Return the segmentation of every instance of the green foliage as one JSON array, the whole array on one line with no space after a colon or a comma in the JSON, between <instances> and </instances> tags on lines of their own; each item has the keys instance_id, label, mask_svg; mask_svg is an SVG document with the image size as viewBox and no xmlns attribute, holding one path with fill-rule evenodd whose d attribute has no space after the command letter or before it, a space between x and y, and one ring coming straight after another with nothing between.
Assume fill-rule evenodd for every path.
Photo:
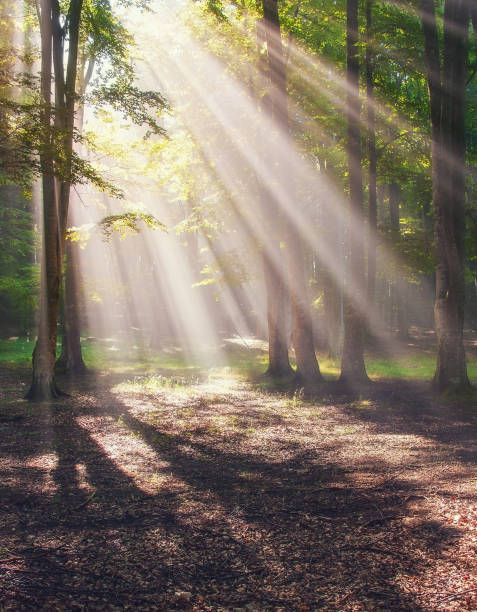
<instances>
[{"instance_id":1,"label":"green foliage","mask_svg":"<svg viewBox=\"0 0 477 612\"><path fill-rule=\"evenodd\" d=\"M84 56L90 60L94 60L100 69L103 64L111 63L115 69L124 70L125 62L128 56L130 47L133 43L132 37L114 14L109 2L99 2L95 0L84 0L83 7L81 35Z\"/></svg>"},{"instance_id":2,"label":"green foliage","mask_svg":"<svg viewBox=\"0 0 477 612\"><path fill-rule=\"evenodd\" d=\"M227 21L227 17L225 13L223 4L221 0L206 0L206 10L210 11L219 21Z\"/></svg>"},{"instance_id":3,"label":"green foliage","mask_svg":"<svg viewBox=\"0 0 477 612\"><path fill-rule=\"evenodd\" d=\"M19 102L0 96L0 185L12 183L26 188L30 187L35 177L41 174L40 157L44 151L46 140L43 133L41 118L42 106L38 101L38 92L33 90L29 91L25 89L32 101ZM108 193L114 197L121 198L123 192L102 177L90 162L82 158L75 152L68 158L64 149L64 132L55 124L49 127L49 152L53 159L55 176L60 180L67 180L72 184L92 183L99 191ZM85 142L83 135L75 129L73 137L77 145ZM37 84L36 79L27 83ZM52 115L55 116L55 108Z\"/></svg>"},{"instance_id":4,"label":"green foliage","mask_svg":"<svg viewBox=\"0 0 477 612\"><path fill-rule=\"evenodd\" d=\"M234 249L215 255L213 262L205 264L200 273L203 278L202 280L194 284L194 286L203 286L213 284L217 285L218 288L228 286L233 287L248 283L250 275L247 269L240 260L239 255Z\"/></svg>"},{"instance_id":5,"label":"green foliage","mask_svg":"<svg viewBox=\"0 0 477 612\"><path fill-rule=\"evenodd\" d=\"M101 107L107 105L113 109L122 113L125 119L131 119L135 124L147 126L148 130L146 136L153 134L159 134L165 136L166 132L157 119L165 109L169 109L168 104L160 93L153 91L144 91L133 85L129 79L122 77L115 80L110 85L101 85L95 88L91 95L87 98L90 103L97 107Z\"/></svg>"},{"instance_id":6,"label":"green foliage","mask_svg":"<svg viewBox=\"0 0 477 612\"><path fill-rule=\"evenodd\" d=\"M19 276L0 276L0 315L2 322L0 329L5 329L9 333L19 333L24 335L29 333L33 320L33 316L38 306L39 282L39 270L38 266L26 266L18 269Z\"/></svg>"},{"instance_id":7,"label":"green foliage","mask_svg":"<svg viewBox=\"0 0 477 612\"><path fill-rule=\"evenodd\" d=\"M38 246L38 233L34 230L29 200L23 195L21 190L18 186L10 185L0 186L0 335L11 335L28 334L32 325L37 305L37 296L39 292L39 266L33 262Z\"/></svg>"},{"instance_id":8,"label":"green foliage","mask_svg":"<svg viewBox=\"0 0 477 612\"><path fill-rule=\"evenodd\" d=\"M121 239L125 238L132 235L138 234L141 230L138 223L142 221L148 228L156 230L160 229L167 232L167 227L159 221L151 214L140 212L130 211L120 214L110 215L102 219L99 223L100 230L107 241L111 240L114 234L118 234Z\"/></svg>"}]
</instances>

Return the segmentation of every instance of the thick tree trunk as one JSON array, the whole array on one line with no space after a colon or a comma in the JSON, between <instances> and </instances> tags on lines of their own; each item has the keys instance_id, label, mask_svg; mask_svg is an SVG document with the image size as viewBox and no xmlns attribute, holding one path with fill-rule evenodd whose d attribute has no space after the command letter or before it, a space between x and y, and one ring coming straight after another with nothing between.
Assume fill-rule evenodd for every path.
<instances>
[{"instance_id":1,"label":"thick tree trunk","mask_svg":"<svg viewBox=\"0 0 477 612\"><path fill-rule=\"evenodd\" d=\"M465 286L464 279L464 250L465 228L464 200L465 188L464 172L465 164L465 101L468 29L470 16L466 0L446 0L444 9L443 65L441 70L434 4L432 0L421 0L422 24L424 35L431 108L433 196L434 206L434 229L436 249L436 296L434 310L437 341L437 364L432 386L441 392L451 390L462 390L469 386L463 340Z\"/></svg>"},{"instance_id":2,"label":"thick tree trunk","mask_svg":"<svg viewBox=\"0 0 477 612\"><path fill-rule=\"evenodd\" d=\"M283 280L283 271L277 270L277 264L276 257L281 257L281 253L275 253L274 261L272 263L270 254L265 254L263 258L264 273L267 298L267 313L268 333L269 355L269 364L267 370L267 375L279 378L293 376L294 372L290 364L288 350L288 295Z\"/></svg>"},{"instance_id":3,"label":"thick tree trunk","mask_svg":"<svg viewBox=\"0 0 477 612\"><path fill-rule=\"evenodd\" d=\"M288 271L290 282L291 304L293 328L293 344L295 351L297 380L305 384L315 384L323 381L316 358L311 310L306 289L306 282L304 266L304 255L302 246L296 233L292 230L288 247L289 252Z\"/></svg>"},{"instance_id":4,"label":"thick tree trunk","mask_svg":"<svg viewBox=\"0 0 477 612\"><path fill-rule=\"evenodd\" d=\"M287 226L285 234L287 267L292 317L292 332L297 368L296 373L297 379L306 384L314 384L322 380L315 352L311 310L307 294L305 273L303 248L295 226L291 221ZM285 70L277 0L262 0L263 9L271 91L270 96L270 106L271 116L284 134L289 134L289 121ZM275 164L279 188L288 196L286 200L291 202L295 196L293 184L293 171L282 169L279 164ZM290 172L291 176L287 177Z\"/></svg>"},{"instance_id":5,"label":"thick tree trunk","mask_svg":"<svg viewBox=\"0 0 477 612\"><path fill-rule=\"evenodd\" d=\"M288 341L288 318L289 296L284 280L285 274L285 264L282 250L279 246L283 240L283 217L269 190L260 176L257 176L259 196L263 221L267 228L268 242L263 248L262 258L266 293L269 361L266 375L279 378L291 377L295 374L289 362ZM268 115L274 117L274 109L271 72L272 68L269 57L263 53L263 47L268 44L271 37L270 26L266 16L270 17L269 2L263 1L264 19L258 22L257 31L257 39L260 55L259 63L262 82L261 86L269 92L262 98L262 109ZM268 160L271 168L275 165L274 152L269 145L265 148L264 144L269 136L263 133L261 140L263 158Z\"/></svg>"},{"instance_id":6,"label":"thick tree trunk","mask_svg":"<svg viewBox=\"0 0 477 612\"><path fill-rule=\"evenodd\" d=\"M451 388L462 389L469 386L463 340L465 288L464 267L465 215L465 100L467 53L467 40L464 34L468 30L469 14L464 0L447 0L444 12L443 90L441 123L440 176L438 192L435 197L435 234L437 255L436 293L435 312L437 343L437 364L434 380L435 387L441 391Z\"/></svg>"},{"instance_id":7,"label":"thick tree trunk","mask_svg":"<svg viewBox=\"0 0 477 612\"><path fill-rule=\"evenodd\" d=\"M54 370L56 354L58 311L61 270L61 262L59 222L53 165L50 122L51 118L51 61L52 53L51 6L50 0L41 0L41 93L44 106L41 116L43 135L41 158L43 197L43 246L41 276L40 320L38 339L33 354L33 374L31 387L25 398L34 401L50 400L60 395L55 379Z\"/></svg>"},{"instance_id":8,"label":"thick tree trunk","mask_svg":"<svg viewBox=\"0 0 477 612\"><path fill-rule=\"evenodd\" d=\"M366 371L364 360L363 316L359 309L359 304L363 305L363 300L358 295L353 295L350 289L351 281L358 291L364 291L365 282L364 273L364 247L362 239L364 233L357 228L356 224L362 221L363 209L362 176L360 130L359 70L358 49L358 0L347 0L347 94L348 150L350 206L352 218L352 231L348 231L349 241L349 260L347 285L344 314L344 339L340 380L348 384L361 384L369 381Z\"/></svg>"},{"instance_id":9,"label":"thick tree trunk","mask_svg":"<svg viewBox=\"0 0 477 612\"><path fill-rule=\"evenodd\" d=\"M63 130L63 151L66 161L65 165L67 174L71 174L75 95L79 34L82 0L71 0L67 19L69 40L67 71L64 75L63 58L64 47L63 31L60 25L60 12L58 0L40 0L40 25L42 46L41 63L41 93L45 108L42 114L42 123L44 134L44 140L41 155L41 164L43 187L43 215L44 219L43 238L42 291L40 313L40 327L38 340L33 355L33 382L27 398L33 400L50 399L59 395L54 375L62 259L65 238L71 180L69 175L55 187L54 166L51 127L51 104L52 60L55 72L55 85L56 125Z\"/></svg>"}]
</instances>

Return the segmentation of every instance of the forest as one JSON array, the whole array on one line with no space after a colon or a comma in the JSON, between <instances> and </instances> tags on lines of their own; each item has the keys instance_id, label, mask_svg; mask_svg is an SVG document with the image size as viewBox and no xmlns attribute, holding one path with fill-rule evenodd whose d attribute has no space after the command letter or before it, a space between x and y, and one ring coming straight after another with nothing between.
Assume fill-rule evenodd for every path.
<instances>
[{"instance_id":1,"label":"forest","mask_svg":"<svg viewBox=\"0 0 477 612\"><path fill-rule=\"evenodd\" d=\"M237 612L332 611L437 611L477 609L477 16L476 0L1 0L0 15L0 610L180 610Z\"/></svg>"}]
</instances>

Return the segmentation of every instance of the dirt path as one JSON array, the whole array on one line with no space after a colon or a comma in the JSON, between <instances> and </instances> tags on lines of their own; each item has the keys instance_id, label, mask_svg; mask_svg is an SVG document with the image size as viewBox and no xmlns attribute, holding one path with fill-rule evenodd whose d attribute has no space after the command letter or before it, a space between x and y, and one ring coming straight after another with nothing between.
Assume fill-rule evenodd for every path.
<instances>
[{"instance_id":1,"label":"dirt path","mask_svg":"<svg viewBox=\"0 0 477 612\"><path fill-rule=\"evenodd\" d=\"M229 611L386 610L448 610L477 609L477 411L473 406L437 403L418 387L382 385L360 400L319 398L307 403L298 395L288 398L254 389L237 379L218 378L191 385L161 377L128 381L111 375L83 381L83 391L51 406L33 406L17 399L24 373L3 371L0 410L0 610L225 610Z\"/></svg>"}]
</instances>

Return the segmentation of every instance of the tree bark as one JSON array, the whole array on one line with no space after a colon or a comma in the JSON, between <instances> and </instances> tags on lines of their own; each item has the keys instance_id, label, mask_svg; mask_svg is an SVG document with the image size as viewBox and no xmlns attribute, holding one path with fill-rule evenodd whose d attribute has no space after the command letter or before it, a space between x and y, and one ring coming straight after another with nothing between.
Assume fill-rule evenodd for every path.
<instances>
[{"instance_id":1,"label":"tree bark","mask_svg":"<svg viewBox=\"0 0 477 612\"><path fill-rule=\"evenodd\" d=\"M286 259L290 296L292 320L292 335L297 367L296 374L297 379L305 384L320 383L322 379L315 353L313 328L310 304L307 296L303 248L294 223L290 222L286 226L286 231L280 231L286 241ZM270 87L270 115L284 135L289 135L289 122L286 77L277 0L262 0L269 69ZM291 202L295 195L293 186L293 169L290 173L280 166L280 159L275 166L280 188L287 196L286 200ZM287 180L287 174L292 174ZM280 223L283 227L283 218Z\"/></svg>"},{"instance_id":2,"label":"tree bark","mask_svg":"<svg viewBox=\"0 0 477 612\"><path fill-rule=\"evenodd\" d=\"M350 209L353 227L348 233L349 239L348 277L347 290L345 298L344 321L344 339L342 359L340 381L351 385L369 382L364 360L363 318L358 305L362 302L357 295L352 295L350 289L351 279L358 292L362 291L365 285L364 270L364 247L362 237L364 233L356 228L356 224L362 221L363 211L362 172L360 130L359 70L358 47L358 0L347 0L347 112L348 134L349 195Z\"/></svg>"},{"instance_id":3,"label":"tree bark","mask_svg":"<svg viewBox=\"0 0 477 612\"><path fill-rule=\"evenodd\" d=\"M465 203L465 104L466 72L468 53L467 46L470 15L466 0L446 0L444 10L443 62L441 66L434 4L432 0L421 0L421 17L424 36L431 110L432 160L435 247L436 251L436 296L434 310L437 341L437 365L432 385L440 392L455 390L459 391L469 387L463 338L465 288L464 275Z\"/></svg>"},{"instance_id":4,"label":"tree bark","mask_svg":"<svg viewBox=\"0 0 477 612\"><path fill-rule=\"evenodd\" d=\"M408 336L405 296L407 285L400 268L393 268L393 277L391 280L391 315L390 320L392 329L396 324L400 340L406 340ZM391 231L394 251L399 244L400 236L400 213L401 189L398 183L392 182L389 186L389 207Z\"/></svg>"},{"instance_id":5,"label":"tree bark","mask_svg":"<svg viewBox=\"0 0 477 612\"><path fill-rule=\"evenodd\" d=\"M68 374L84 374L87 370L82 354L81 344L80 285L78 259L78 245L67 239L65 252L66 256L66 267L63 299L64 309L64 324L61 354L56 363L56 368Z\"/></svg>"},{"instance_id":6,"label":"tree bark","mask_svg":"<svg viewBox=\"0 0 477 612\"><path fill-rule=\"evenodd\" d=\"M41 56L41 92L44 109L42 113L42 125L44 136L40 162L42 174L43 194L43 256L40 310L40 326L38 340L33 353L33 378L32 385L26 397L31 400L46 400L58 397L61 393L57 387L54 374L56 355L57 330L63 253L65 238L71 180L71 168L75 96L80 18L82 5L82 0L71 0L67 19L69 35L69 46L66 78L63 65L64 32L60 25L60 12L58 0L41 0L40 6ZM52 116L51 107L52 61L55 74L55 123L63 132L63 151L66 161L65 167L67 176L60 182L55 179L53 145L51 125Z\"/></svg>"},{"instance_id":7,"label":"tree bark","mask_svg":"<svg viewBox=\"0 0 477 612\"><path fill-rule=\"evenodd\" d=\"M326 328L325 332L327 345L328 356L333 359L337 359L340 355L341 343L341 297L340 293L339 280L329 273L324 273L323 294L324 312Z\"/></svg>"},{"instance_id":8,"label":"tree bark","mask_svg":"<svg viewBox=\"0 0 477 612\"><path fill-rule=\"evenodd\" d=\"M267 303L267 317L269 362L267 370L267 375L278 378L292 377L294 373L289 361L288 344L288 312L289 296L284 280L284 273L285 265L283 251L280 247L283 236L283 218L272 197L270 191L259 176L257 176L260 203L263 220L267 226L269 239L267 244L263 246L262 257ZM263 46L268 43L269 35L269 25L266 21L268 7L267 3L263 0L264 19L258 22L257 29L257 41L261 55L260 60L260 70L262 81L262 86L270 91L262 98L262 108L266 114L273 117L274 107L272 100L271 85L271 66L268 55L263 54ZM264 147L265 135L263 133L262 144L264 158L268 159L272 167L274 163L272 147Z\"/></svg>"},{"instance_id":9,"label":"tree bark","mask_svg":"<svg viewBox=\"0 0 477 612\"><path fill-rule=\"evenodd\" d=\"M75 106L78 58L79 52L79 29L82 4L82 0L71 0L68 14L69 50L65 76L63 62L63 33L60 23L58 1L54 1L54 28L56 45L54 51L56 94L58 102L58 123L64 133L63 148L65 152L67 173L70 173L73 148L73 134L75 118ZM64 322L61 354L56 364L57 369L70 374L82 374L87 370L82 356L80 333L81 329L79 311L80 290L79 277L79 252L77 246L68 242L65 249L66 261L66 270L63 295L64 307ZM70 204L71 184L70 177L66 176L59 186L60 202L59 201L61 234L64 248ZM88 75L80 74L80 93L84 93L89 80ZM77 123L80 130L82 126L83 109L81 109L80 117Z\"/></svg>"},{"instance_id":10,"label":"tree bark","mask_svg":"<svg viewBox=\"0 0 477 612\"><path fill-rule=\"evenodd\" d=\"M61 275L61 257L59 225L52 150L51 117L52 45L51 13L52 14L51 0L41 0L40 30L41 34L41 93L43 108L41 113L42 133L42 146L40 158L42 177L43 199L43 240L41 278L40 317L39 333L33 354L32 366L33 364L32 384L25 398L34 401L50 400L62 394L56 384L54 370L56 351L59 295Z\"/></svg>"},{"instance_id":11,"label":"tree bark","mask_svg":"<svg viewBox=\"0 0 477 612\"><path fill-rule=\"evenodd\" d=\"M371 46L372 36L372 12L373 0L367 0L366 5L366 84L367 110L367 142L369 166L368 195L369 199L368 206L368 259L367 282L367 295L369 304L374 306L375 298L376 272L376 244L377 222L377 181L376 128L376 124L374 102L374 89L373 58Z\"/></svg>"},{"instance_id":12,"label":"tree bark","mask_svg":"<svg viewBox=\"0 0 477 612\"><path fill-rule=\"evenodd\" d=\"M80 20L83 0L70 0L67 22L68 26L68 53L67 66L65 75L63 63L64 43L64 32L60 24L60 12L58 0L52 0L53 30L53 55L55 71L55 99L57 110L57 122L63 133L63 151L65 158L65 165L66 175L59 185L59 210L61 235L64 241L66 233L71 186L71 166L73 147L73 139L78 59L79 35Z\"/></svg>"}]
</instances>

